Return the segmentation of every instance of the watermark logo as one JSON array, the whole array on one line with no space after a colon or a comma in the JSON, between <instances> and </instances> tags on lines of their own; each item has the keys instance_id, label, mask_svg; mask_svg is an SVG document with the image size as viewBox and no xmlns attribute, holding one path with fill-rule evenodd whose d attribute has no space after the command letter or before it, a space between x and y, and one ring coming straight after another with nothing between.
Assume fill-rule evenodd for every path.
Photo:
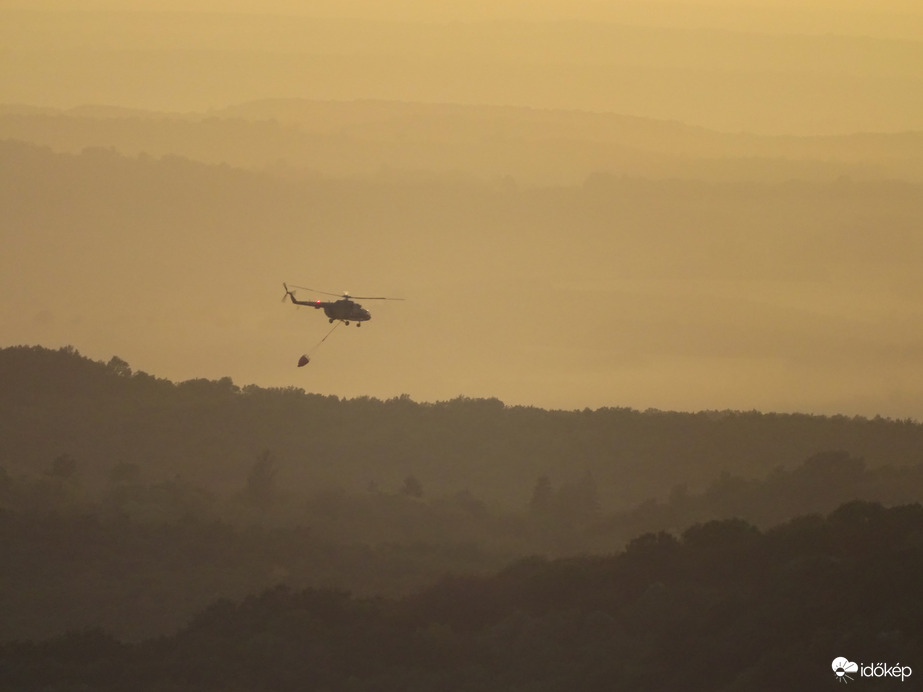
<instances>
[{"instance_id":1,"label":"watermark logo","mask_svg":"<svg viewBox=\"0 0 923 692\"><path fill-rule=\"evenodd\" d=\"M877 663L867 664L863 663L858 664L843 657L836 657L832 663L832 668L838 682L849 683L857 677L866 678L890 678L903 682L913 674L910 666L903 666L899 664Z\"/></svg>"},{"instance_id":2,"label":"watermark logo","mask_svg":"<svg viewBox=\"0 0 923 692\"><path fill-rule=\"evenodd\" d=\"M858 673L859 667L855 662L851 662L841 656L833 660L832 665L833 670L837 677L837 682L848 683L854 679L850 674Z\"/></svg>"}]
</instances>

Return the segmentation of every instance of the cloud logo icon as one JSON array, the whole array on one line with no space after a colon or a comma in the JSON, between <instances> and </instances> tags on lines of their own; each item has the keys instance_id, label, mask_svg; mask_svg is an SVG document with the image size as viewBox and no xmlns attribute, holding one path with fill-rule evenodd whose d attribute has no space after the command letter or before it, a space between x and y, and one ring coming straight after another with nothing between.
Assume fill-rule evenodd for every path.
<instances>
[{"instance_id":1,"label":"cloud logo icon","mask_svg":"<svg viewBox=\"0 0 923 692\"><path fill-rule=\"evenodd\" d=\"M857 664L843 657L838 657L833 660L832 664L832 668L839 682L843 682L845 683L853 679L847 673L857 673L859 668Z\"/></svg>"}]
</instances>

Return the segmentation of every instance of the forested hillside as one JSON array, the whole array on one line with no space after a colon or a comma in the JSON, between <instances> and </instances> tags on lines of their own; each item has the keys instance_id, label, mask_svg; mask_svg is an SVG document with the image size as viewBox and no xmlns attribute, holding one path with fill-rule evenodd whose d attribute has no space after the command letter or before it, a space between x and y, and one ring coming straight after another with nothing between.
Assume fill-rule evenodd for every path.
<instances>
[{"instance_id":1,"label":"forested hillside","mask_svg":"<svg viewBox=\"0 0 923 692\"><path fill-rule=\"evenodd\" d=\"M176 383L137 371L115 355L107 363L90 360L75 350L20 346L0 350L0 548L8 559L0 561L0 640L50 637L72 629L101 626L118 637L133 640L173 632L215 597L238 599L269 587L346 589L362 597L407 595L447 574L487 574L527 555L608 554L645 532L680 533L695 523L737 518L764 529L803 514L828 512L850 500L875 501L887 506L918 502L923 495L922 426L912 421L733 412L686 413L616 409L553 411L504 405L494 398L424 403L401 397L387 401L319 396L296 388L270 389L202 379Z\"/></svg>"},{"instance_id":2,"label":"forested hillside","mask_svg":"<svg viewBox=\"0 0 923 692\"><path fill-rule=\"evenodd\" d=\"M923 509L917 504L886 509L875 503L853 502L825 516L807 515L762 532L740 519L696 524L677 536L661 533L640 535L618 554L562 560L524 559L489 577L449 579L402 599L360 598L338 590L276 588L238 600L218 599L173 635L128 646L100 630L77 631L43 642L12 642L0 645L0 685L6 689L183 690L401 690L631 690L655 692L695 687L719 692L824 689L839 681L830 661L844 656L862 666L898 667L897 677L862 679L863 689L907 689L921 672L923 607L918 588L923 576Z\"/></svg>"},{"instance_id":3,"label":"forested hillside","mask_svg":"<svg viewBox=\"0 0 923 692\"><path fill-rule=\"evenodd\" d=\"M0 350L3 464L9 474L41 474L62 454L72 458L82 481L95 496L111 481L113 470L128 465L145 483L179 479L224 494L242 489L261 454L270 453L279 472L275 480L281 490L298 497L331 490L399 489L407 476L414 476L431 497L468 491L486 502L508 509L525 509L538 478L546 475L555 486L591 477L602 510L622 509L649 498L664 498L678 485L697 492L722 473L760 480L776 468L791 468L821 451L842 450L873 467L914 465L923 459L923 425L910 421L731 411L687 413L612 408L577 411L554 411L507 405L498 400L461 398L440 402L416 402L405 396L386 401L365 397L347 399L311 394L298 388L276 389L236 385L230 378L173 382L135 371L115 355L108 363L92 361L70 348L13 347Z\"/></svg>"}]
</instances>

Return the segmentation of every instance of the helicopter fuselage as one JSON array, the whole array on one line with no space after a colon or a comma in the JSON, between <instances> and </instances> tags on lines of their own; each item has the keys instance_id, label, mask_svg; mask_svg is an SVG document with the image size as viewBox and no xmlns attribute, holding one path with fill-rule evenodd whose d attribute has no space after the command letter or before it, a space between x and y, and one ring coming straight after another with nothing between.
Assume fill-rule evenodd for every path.
<instances>
[{"instance_id":1,"label":"helicopter fuselage","mask_svg":"<svg viewBox=\"0 0 923 692\"><path fill-rule=\"evenodd\" d=\"M359 322L371 320L371 314L359 304L346 298L335 301L315 301L312 305L319 309L322 308L325 314L331 321L338 320L346 322L352 321Z\"/></svg>"}]
</instances>

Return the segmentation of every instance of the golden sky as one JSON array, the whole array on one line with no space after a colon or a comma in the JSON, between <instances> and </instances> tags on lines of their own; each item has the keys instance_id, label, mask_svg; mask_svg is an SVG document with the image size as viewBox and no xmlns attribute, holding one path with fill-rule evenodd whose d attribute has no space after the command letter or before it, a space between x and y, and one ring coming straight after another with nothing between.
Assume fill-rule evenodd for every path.
<instances>
[{"instance_id":1,"label":"golden sky","mask_svg":"<svg viewBox=\"0 0 923 692\"><path fill-rule=\"evenodd\" d=\"M910 1L674 0L667 2L336 2L0 0L0 197L0 344L72 345L92 359L124 358L137 370L176 380L230 376L238 385L291 386L342 396L410 397L430 401L462 395L551 408L755 409L923 418L923 325L919 265L923 207L923 5ZM374 318L361 328L340 326L300 370L294 365L331 327L320 313L280 302L282 280L326 291L404 297L405 302L364 302Z\"/></svg>"}]
</instances>

